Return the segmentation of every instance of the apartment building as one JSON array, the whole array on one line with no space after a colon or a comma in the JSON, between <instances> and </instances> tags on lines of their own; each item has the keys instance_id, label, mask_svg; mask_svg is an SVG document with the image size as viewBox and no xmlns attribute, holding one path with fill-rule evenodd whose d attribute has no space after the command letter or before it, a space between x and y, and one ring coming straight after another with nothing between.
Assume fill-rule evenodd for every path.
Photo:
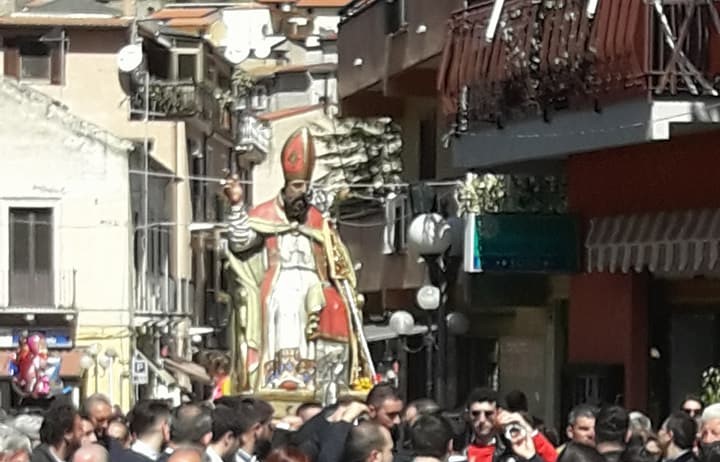
<instances>
[{"instance_id":1,"label":"apartment building","mask_svg":"<svg viewBox=\"0 0 720 462\"><path fill-rule=\"evenodd\" d=\"M121 180L126 184L128 207L122 220L116 220L128 234L105 250L115 256L110 260L125 259L119 270L91 271L92 276L74 281L80 293L88 283L96 287L111 286L121 281L129 296L113 303L126 314L115 317L98 317L78 315L78 328L71 338L77 345L87 347L96 361L108 350L117 354L116 377L129 377L131 347L126 343L121 349L114 343L120 331L137 336L154 330L151 326L172 318L158 328L167 334L176 332L176 343L182 348L191 309L189 210L190 206L184 126L182 122L149 120L134 108L124 89L125 81L118 76L117 53L134 39L133 17L137 14L143 16L153 5L149 2L108 2L57 0L52 2L5 5L4 15L0 17L0 66L6 79L43 93L66 108L68 113L94 124L110 137L122 139L134 146L131 156L127 154ZM128 386L108 388L108 378L97 365L86 373L86 391L112 392L114 401L129 405ZM6 191L2 195L32 201L41 196L38 191ZM3 262L3 283L9 283L12 277L9 265ZM54 161L59 173L65 168L59 155ZM78 305L78 311L98 309L102 306ZM108 256L99 252L91 254L98 260L107 260ZM73 170L60 177L74 182ZM82 247L73 248L90 259ZM125 245L129 243L131 252L127 254ZM111 325L115 330L108 330L105 325Z\"/></svg>"},{"instance_id":2,"label":"apartment building","mask_svg":"<svg viewBox=\"0 0 720 462\"><path fill-rule=\"evenodd\" d=\"M3 77L0 81L0 136L3 141L3 164L0 194L0 357L1 370L0 387L3 408L7 409L19 403L12 392L6 366L23 331L39 331L45 333L49 349L62 357L61 373L66 384L76 386L77 393L112 390L116 402L127 407L130 387L128 379L121 380L121 374L127 367L132 338L129 326L131 322L132 287L131 198L129 180L129 161L134 144L74 115L66 108L44 94ZM94 367L83 370L81 356L89 354L94 361ZM107 361L116 362L114 378L99 364L108 365Z\"/></svg>"}]
</instances>

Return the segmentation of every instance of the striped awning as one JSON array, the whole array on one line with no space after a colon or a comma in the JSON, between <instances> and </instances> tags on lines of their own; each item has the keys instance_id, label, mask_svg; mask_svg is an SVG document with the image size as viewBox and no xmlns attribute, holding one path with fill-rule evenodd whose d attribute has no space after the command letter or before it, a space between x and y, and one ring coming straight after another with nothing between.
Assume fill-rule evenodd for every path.
<instances>
[{"instance_id":1,"label":"striped awning","mask_svg":"<svg viewBox=\"0 0 720 462\"><path fill-rule=\"evenodd\" d=\"M640 272L646 269L653 273L676 274L697 274L720 273L720 209L704 209L617 216L591 219L589 232L586 241L587 272Z\"/></svg>"}]
</instances>

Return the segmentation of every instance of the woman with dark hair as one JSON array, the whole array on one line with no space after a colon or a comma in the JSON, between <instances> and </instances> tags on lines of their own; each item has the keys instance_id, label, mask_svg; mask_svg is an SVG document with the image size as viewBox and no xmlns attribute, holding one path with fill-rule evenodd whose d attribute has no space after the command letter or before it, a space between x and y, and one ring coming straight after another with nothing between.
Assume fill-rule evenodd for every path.
<instances>
[{"instance_id":1,"label":"woman with dark hair","mask_svg":"<svg viewBox=\"0 0 720 462\"><path fill-rule=\"evenodd\" d=\"M273 450L263 462L310 462L310 458L298 449L291 447L286 447Z\"/></svg>"},{"instance_id":2,"label":"woman with dark hair","mask_svg":"<svg viewBox=\"0 0 720 462\"><path fill-rule=\"evenodd\" d=\"M574 442L568 443L558 459L558 462L605 462L604 457L593 447Z\"/></svg>"}]
</instances>

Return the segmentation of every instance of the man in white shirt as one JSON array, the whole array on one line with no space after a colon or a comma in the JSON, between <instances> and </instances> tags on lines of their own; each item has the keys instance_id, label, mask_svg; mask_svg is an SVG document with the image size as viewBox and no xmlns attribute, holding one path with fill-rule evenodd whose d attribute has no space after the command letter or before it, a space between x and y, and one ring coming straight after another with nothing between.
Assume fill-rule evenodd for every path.
<instances>
[{"instance_id":1,"label":"man in white shirt","mask_svg":"<svg viewBox=\"0 0 720 462\"><path fill-rule=\"evenodd\" d=\"M235 462L254 462L258 460L263 460L266 455L270 452L271 441L273 434L272 423L272 419L274 411L271 405L263 400L254 398L243 398L234 409L241 423L241 430L240 445L236 453Z\"/></svg>"},{"instance_id":2,"label":"man in white shirt","mask_svg":"<svg viewBox=\"0 0 720 462\"><path fill-rule=\"evenodd\" d=\"M241 438L243 432L243 428L242 422L235 410L225 405L219 405L213 410L212 419L212 439L206 450L206 455L210 462L223 462L228 457L236 453L240 446Z\"/></svg>"},{"instance_id":3,"label":"man in white shirt","mask_svg":"<svg viewBox=\"0 0 720 462\"><path fill-rule=\"evenodd\" d=\"M114 458L113 462L155 462L170 439L170 421L171 411L169 405L163 400L145 400L137 403L131 411L128 418L130 425L130 432L136 436L136 440L129 449L124 451Z\"/></svg>"}]
</instances>

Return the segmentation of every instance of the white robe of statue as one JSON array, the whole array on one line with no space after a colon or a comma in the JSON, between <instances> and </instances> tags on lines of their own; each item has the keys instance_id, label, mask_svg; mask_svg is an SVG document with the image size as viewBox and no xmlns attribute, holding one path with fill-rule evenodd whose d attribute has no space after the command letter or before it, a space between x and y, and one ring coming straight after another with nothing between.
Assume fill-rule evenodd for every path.
<instances>
[{"instance_id":1,"label":"white robe of statue","mask_svg":"<svg viewBox=\"0 0 720 462\"><path fill-rule=\"evenodd\" d=\"M264 350L264 363L274 360L278 351L286 349L298 349L302 359L314 359L315 354L314 350L307 340L306 330L309 308L315 307L306 307L306 299L309 289L320 284L312 251L312 244L309 238L299 233L289 233L279 236L278 241L279 257L279 266L276 280L271 290L268 301L268 327L267 344Z\"/></svg>"}]
</instances>

